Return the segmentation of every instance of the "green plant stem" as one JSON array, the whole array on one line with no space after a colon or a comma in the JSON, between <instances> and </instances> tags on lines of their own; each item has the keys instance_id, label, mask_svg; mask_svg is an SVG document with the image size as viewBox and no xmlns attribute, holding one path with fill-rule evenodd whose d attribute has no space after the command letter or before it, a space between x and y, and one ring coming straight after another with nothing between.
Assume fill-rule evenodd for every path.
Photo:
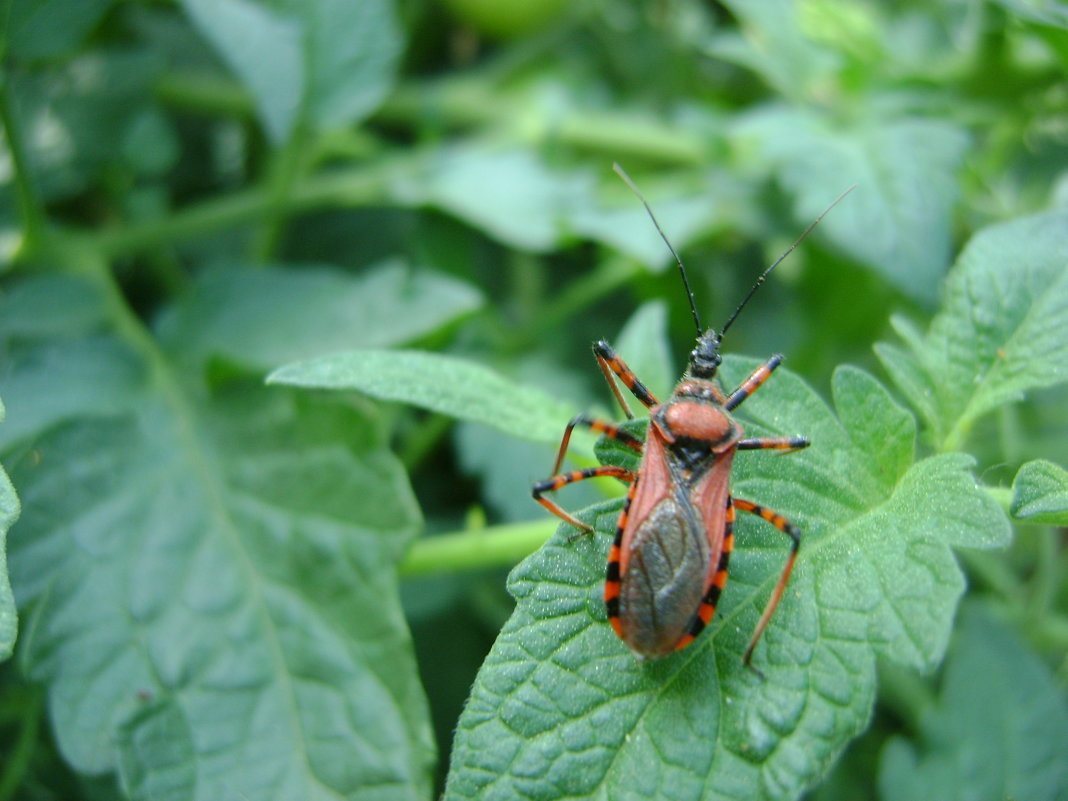
<instances>
[{"instance_id":1,"label":"green plant stem","mask_svg":"<svg viewBox=\"0 0 1068 801\"><path fill-rule=\"evenodd\" d=\"M14 169L13 179L19 212L22 222L24 250L31 251L43 239L46 217L33 184L27 156L17 113L10 94L10 85L7 70L0 69L0 124L3 128Z\"/></svg>"},{"instance_id":2,"label":"green plant stem","mask_svg":"<svg viewBox=\"0 0 1068 801\"><path fill-rule=\"evenodd\" d=\"M255 108L250 95L238 82L203 74L191 74L187 72L171 72L162 76L155 85L156 96L163 102L177 109L215 115L223 115L250 120L255 118Z\"/></svg>"},{"instance_id":3,"label":"green plant stem","mask_svg":"<svg viewBox=\"0 0 1068 801\"><path fill-rule=\"evenodd\" d=\"M903 720L912 732L921 731L923 718L926 712L935 702L935 694L928 682L913 669L887 659L879 660L878 680L880 701Z\"/></svg>"},{"instance_id":4,"label":"green plant stem","mask_svg":"<svg viewBox=\"0 0 1068 801\"><path fill-rule=\"evenodd\" d=\"M504 525L481 529L421 538L415 542L399 565L399 575L406 577L471 570L492 567L512 566L544 544L556 528L556 522L551 520Z\"/></svg>"},{"instance_id":5,"label":"green plant stem","mask_svg":"<svg viewBox=\"0 0 1068 801\"><path fill-rule=\"evenodd\" d=\"M21 722L14 744L4 755L3 765L0 769L0 801L7 801L15 797L31 764L38 737L44 702L42 692L35 686L23 687L24 695L18 700L22 711Z\"/></svg>"},{"instance_id":6,"label":"green plant stem","mask_svg":"<svg viewBox=\"0 0 1068 801\"><path fill-rule=\"evenodd\" d=\"M304 124L298 124L285 146L273 153L268 182L268 198L263 221L255 238L252 250L252 260L257 263L265 262L277 248L278 243L282 236L287 218L288 202L302 169L303 162L302 153L309 145L309 136Z\"/></svg>"},{"instance_id":7,"label":"green plant stem","mask_svg":"<svg viewBox=\"0 0 1068 801\"><path fill-rule=\"evenodd\" d=\"M274 200L268 187L258 186L217 200L211 200L177 212L167 218L85 233L67 233L70 238L77 240L77 246L98 253L101 258L109 260L148 249L189 239L236 225L256 221L271 210ZM373 163L356 168L326 172L310 177L294 186L292 192L284 201L285 210L290 213L330 206L355 206L401 202L391 197L388 188L392 179L415 168L418 159L407 156L380 159Z\"/></svg>"},{"instance_id":8,"label":"green plant stem","mask_svg":"<svg viewBox=\"0 0 1068 801\"><path fill-rule=\"evenodd\" d=\"M984 486L983 490L1000 505L1007 515L1011 515L1011 504L1013 496L1013 490L1010 488Z\"/></svg>"},{"instance_id":9,"label":"green plant stem","mask_svg":"<svg viewBox=\"0 0 1068 801\"><path fill-rule=\"evenodd\" d=\"M517 338L516 347L522 349L550 332L557 330L568 320L582 313L592 304L630 282L634 277L642 272L644 268L634 260L619 258L607 258L593 271L569 284L567 288L537 315L532 325L528 326Z\"/></svg>"},{"instance_id":10,"label":"green plant stem","mask_svg":"<svg viewBox=\"0 0 1068 801\"><path fill-rule=\"evenodd\" d=\"M1008 565L1003 555L967 549L957 550L957 554L970 573L984 585L998 594L1010 606L1018 605L1021 601L1023 589L1019 578Z\"/></svg>"},{"instance_id":11,"label":"green plant stem","mask_svg":"<svg viewBox=\"0 0 1068 801\"><path fill-rule=\"evenodd\" d=\"M437 444L441 439L454 425L455 419L443 414L433 414L423 423L415 428L408 436L403 439L398 455L405 468L409 473L414 471L426 456Z\"/></svg>"},{"instance_id":12,"label":"green plant stem","mask_svg":"<svg viewBox=\"0 0 1068 801\"><path fill-rule=\"evenodd\" d=\"M1059 577L1065 564L1059 559L1058 534L1049 527L1033 532L1037 551L1033 576L1029 584L1028 617L1033 620L1043 620L1053 611L1059 589Z\"/></svg>"},{"instance_id":13,"label":"green plant stem","mask_svg":"<svg viewBox=\"0 0 1068 801\"><path fill-rule=\"evenodd\" d=\"M518 128L519 138L532 144L553 143L602 154L611 159L638 159L691 167L707 163L708 146L700 136L681 127L664 125L644 114L592 112L569 108L559 114L531 113L531 104L538 106L538 97L529 93L517 95L514 91L496 91L493 83L476 76L466 75L458 79L429 81L402 86L385 102L375 116L380 120L425 131L429 120L444 128L455 129L474 125L500 126L502 119Z\"/></svg>"}]
</instances>

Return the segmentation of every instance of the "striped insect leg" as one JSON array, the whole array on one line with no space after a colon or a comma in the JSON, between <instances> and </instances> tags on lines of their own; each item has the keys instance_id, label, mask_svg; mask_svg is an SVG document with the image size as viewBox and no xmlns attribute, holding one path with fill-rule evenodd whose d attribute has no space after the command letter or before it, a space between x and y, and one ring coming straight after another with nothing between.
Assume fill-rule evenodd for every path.
<instances>
[{"instance_id":1,"label":"striped insect leg","mask_svg":"<svg viewBox=\"0 0 1068 801\"><path fill-rule=\"evenodd\" d=\"M719 561L710 586L685 635L676 646L677 651L691 644L712 620L721 595L727 581L730 556L733 549L734 541L733 526L735 518L735 510L732 498L727 496L722 546Z\"/></svg>"},{"instance_id":2,"label":"striped insect leg","mask_svg":"<svg viewBox=\"0 0 1068 801\"><path fill-rule=\"evenodd\" d=\"M740 405L768 379L773 371L780 365L784 358L780 353L771 357L764 364L759 367L736 389L729 395L724 404L726 410L731 411Z\"/></svg>"},{"instance_id":3,"label":"striped insect leg","mask_svg":"<svg viewBox=\"0 0 1068 801\"><path fill-rule=\"evenodd\" d=\"M801 530L779 514L752 502L734 498L734 503L738 509L757 515L791 538L791 550L777 583L756 627L744 654L743 662L750 666L754 649L780 601L788 582L799 550L801 534Z\"/></svg>"},{"instance_id":4,"label":"striped insect leg","mask_svg":"<svg viewBox=\"0 0 1068 801\"><path fill-rule=\"evenodd\" d=\"M555 515L584 532L593 532L593 527L579 520L550 499L543 497L543 493L556 491L569 484L595 477L614 477L631 483L636 475L631 471L624 468L610 465L601 466L572 471L556 475L535 484L532 489L532 497Z\"/></svg>"},{"instance_id":5,"label":"striped insect leg","mask_svg":"<svg viewBox=\"0 0 1068 801\"><path fill-rule=\"evenodd\" d=\"M758 438L739 440L736 445L738 450L758 450L765 449L778 450L788 453L808 447L811 443L809 439L801 436L793 437Z\"/></svg>"},{"instance_id":6,"label":"striped insect leg","mask_svg":"<svg viewBox=\"0 0 1068 801\"><path fill-rule=\"evenodd\" d=\"M634 415L614 379L613 374L622 382L635 398L648 408L659 405L659 401L607 342L602 339L593 346L594 354L603 373L614 395L629 420L633 419Z\"/></svg>"},{"instance_id":7,"label":"striped insect leg","mask_svg":"<svg viewBox=\"0 0 1068 801\"><path fill-rule=\"evenodd\" d=\"M643 444L640 439L622 430L613 423L599 419L593 418L583 414L574 416L566 427L552 471L554 475L558 473L566 453L573 429L577 427L585 427L618 441L640 454L643 449Z\"/></svg>"}]
</instances>

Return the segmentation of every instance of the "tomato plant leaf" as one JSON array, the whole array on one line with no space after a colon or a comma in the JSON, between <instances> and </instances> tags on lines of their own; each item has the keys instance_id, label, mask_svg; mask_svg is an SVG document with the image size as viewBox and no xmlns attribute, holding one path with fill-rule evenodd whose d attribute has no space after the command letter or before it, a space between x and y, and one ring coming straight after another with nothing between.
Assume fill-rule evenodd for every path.
<instances>
[{"instance_id":1,"label":"tomato plant leaf","mask_svg":"<svg viewBox=\"0 0 1068 801\"><path fill-rule=\"evenodd\" d=\"M742 141L754 141L764 159L771 163L778 178L796 195L796 216L802 220L814 220L839 193L855 183L857 190L820 224L825 234L856 257L876 268L903 292L932 306L950 257L951 238L950 216L957 194L955 175L968 141L963 130L943 120L882 118L877 113L848 127L841 127L813 111L784 106L764 107L741 119L734 134Z\"/></svg>"},{"instance_id":2,"label":"tomato plant leaf","mask_svg":"<svg viewBox=\"0 0 1068 801\"><path fill-rule=\"evenodd\" d=\"M1068 471L1054 463L1044 460L1036 460L1026 463L1019 469L1013 483L1013 493L1010 510L1014 518L1035 523L1061 526L1068 525Z\"/></svg>"},{"instance_id":3,"label":"tomato plant leaf","mask_svg":"<svg viewBox=\"0 0 1068 801\"><path fill-rule=\"evenodd\" d=\"M446 793L448 799L556 798L560 797L768 799L795 798L822 776L846 743L866 726L874 699L876 655L924 668L936 664L946 646L955 605L965 585L950 546L990 548L1008 542L1009 524L997 505L974 485L970 457L954 453L913 462L914 422L877 381L856 368L841 368L833 377L837 416L798 378L781 369L738 413L749 435L807 433L814 445L787 457L763 452L738 454L732 479L733 493L779 510L802 528L804 540L791 584L754 657L766 680L743 668L740 657L787 554L783 535L741 514L731 576L711 629L686 650L658 662L638 663L608 627L601 599L607 546L620 505L615 501L577 513L595 525L598 535L572 541L569 526L514 570L508 583L518 605L481 669L459 726ZM735 386L758 362L726 357L723 383Z\"/></svg>"},{"instance_id":4,"label":"tomato plant leaf","mask_svg":"<svg viewBox=\"0 0 1068 801\"><path fill-rule=\"evenodd\" d=\"M875 348L890 376L923 417L938 448L949 450L959 447L977 419L994 408L1019 398L1029 390L1056 385L1068 379L1068 210L1056 209L988 227L976 234L966 246L947 279L944 302L925 335L901 320L896 326L908 350L881 344Z\"/></svg>"},{"instance_id":5,"label":"tomato plant leaf","mask_svg":"<svg viewBox=\"0 0 1068 801\"><path fill-rule=\"evenodd\" d=\"M74 769L89 776L116 771L133 798L212 799L231 796L304 798L353 797L404 799L429 796L434 750L426 707L398 595L396 565L419 525L419 513L406 476L387 446L387 434L371 406L302 394L233 377L208 392L192 370L177 370L181 341L169 343L175 362L154 347L141 357L153 362L138 381L115 387L126 397L103 413L91 398L80 415L73 404L10 449L13 480L25 497L24 514L11 539L10 562L17 597L31 610L20 653L26 673L47 688L50 716L60 751ZM82 333L33 343L11 337L4 343L16 366L7 379L17 388L26 355L46 347L61 355ZM68 358L86 360L86 350L71 348Z\"/></svg>"},{"instance_id":6,"label":"tomato plant leaf","mask_svg":"<svg viewBox=\"0 0 1068 801\"><path fill-rule=\"evenodd\" d=\"M356 4L338 0L259 2L255 0L181 0L184 7L204 37L211 42L251 93L264 128L276 144L284 142L302 119L317 130L332 130L360 121L378 106L392 85L404 43L391 0L368 0Z\"/></svg>"},{"instance_id":7,"label":"tomato plant leaf","mask_svg":"<svg viewBox=\"0 0 1068 801\"><path fill-rule=\"evenodd\" d=\"M288 362L357 347L386 347L405 343L439 330L482 305L481 293L470 285L434 271L410 269L400 262L392 259L356 277L328 267L282 268L218 268L200 276L193 291L159 324L162 337L179 344L183 354L202 359L216 354L256 369L269 369Z\"/></svg>"},{"instance_id":8,"label":"tomato plant leaf","mask_svg":"<svg viewBox=\"0 0 1068 801\"><path fill-rule=\"evenodd\" d=\"M318 388L356 390L381 400L399 401L460 419L488 424L515 437L558 444L564 424L575 412L539 390L514 383L499 373L472 361L433 353L399 350L367 350L339 353L282 366L267 377L269 383Z\"/></svg>"},{"instance_id":9,"label":"tomato plant leaf","mask_svg":"<svg viewBox=\"0 0 1068 801\"><path fill-rule=\"evenodd\" d=\"M958 630L948 655L939 700L922 718L920 736L915 743L898 736L890 740L882 753L879 779L880 797L886 801L903 801L922 798L932 801L959 801L972 798L1008 798L1048 801L1064 798L1068 790L1068 705L1046 666L1011 630L977 603L963 606Z\"/></svg>"},{"instance_id":10,"label":"tomato plant leaf","mask_svg":"<svg viewBox=\"0 0 1068 801\"><path fill-rule=\"evenodd\" d=\"M202 35L213 45L251 94L264 129L276 144L286 141L298 120L307 78L301 44L302 29L296 20L254 0L182 0L183 6Z\"/></svg>"}]
</instances>

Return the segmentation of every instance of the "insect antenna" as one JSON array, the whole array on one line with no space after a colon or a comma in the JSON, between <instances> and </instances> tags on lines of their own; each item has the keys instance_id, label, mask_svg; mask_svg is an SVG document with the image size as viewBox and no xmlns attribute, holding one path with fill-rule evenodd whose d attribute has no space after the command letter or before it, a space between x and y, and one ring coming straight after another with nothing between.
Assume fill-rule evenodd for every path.
<instances>
[{"instance_id":1,"label":"insect antenna","mask_svg":"<svg viewBox=\"0 0 1068 801\"><path fill-rule=\"evenodd\" d=\"M742 301L719 331L720 340L745 306L775 268L801 244L826 215L857 186L854 184L841 193L801 234L772 264L763 271Z\"/></svg>"},{"instance_id":2,"label":"insect antenna","mask_svg":"<svg viewBox=\"0 0 1068 801\"><path fill-rule=\"evenodd\" d=\"M613 163L613 169L623 180L639 199L645 208L657 231L674 258L679 270L688 298L693 319L699 336L703 333L696 306L694 294L691 288L682 260L658 222L654 212L637 186L618 163Z\"/></svg>"}]
</instances>

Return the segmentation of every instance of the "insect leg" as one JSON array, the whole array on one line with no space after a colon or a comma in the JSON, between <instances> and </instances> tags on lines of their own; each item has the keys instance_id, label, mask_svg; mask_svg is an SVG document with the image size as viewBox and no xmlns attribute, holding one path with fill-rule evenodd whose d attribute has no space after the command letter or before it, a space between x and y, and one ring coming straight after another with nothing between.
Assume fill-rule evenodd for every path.
<instances>
[{"instance_id":1,"label":"insect leg","mask_svg":"<svg viewBox=\"0 0 1068 801\"><path fill-rule=\"evenodd\" d=\"M628 419L633 419L634 415L612 376L614 374L639 401L648 408L658 405L659 401L644 385L636 375L606 341L602 340L593 345L594 354L603 373L613 393Z\"/></svg>"},{"instance_id":2,"label":"insect leg","mask_svg":"<svg viewBox=\"0 0 1068 801\"><path fill-rule=\"evenodd\" d=\"M737 442L736 447L740 450L773 449L788 453L808 447L811 443L807 437L785 437L744 439Z\"/></svg>"},{"instance_id":3,"label":"insect leg","mask_svg":"<svg viewBox=\"0 0 1068 801\"><path fill-rule=\"evenodd\" d=\"M567 424L552 471L554 475L558 473L566 452L573 429L579 425L601 433L610 438L615 439L639 453L643 452L643 444L640 439L622 430L612 423L602 420L589 417L583 414L577 415Z\"/></svg>"},{"instance_id":4,"label":"insect leg","mask_svg":"<svg viewBox=\"0 0 1068 801\"><path fill-rule=\"evenodd\" d=\"M792 542L791 551L773 592L759 620L743 657L743 663L750 665L755 647L781 599L794 565L800 544L801 531L785 518L775 512L752 502L736 498L732 501L738 509L749 512L762 518L791 538Z\"/></svg>"},{"instance_id":5,"label":"insect leg","mask_svg":"<svg viewBox=\"0 0 1068 801\"><path fill-rule=\"evenodd\" d=\"M582 531L588 533L593 531L593 527L579 520L550 499L543 497L543 493L555 491L566 485L594 477L615 477L627 482L632 482L635 477L635 473L624 468L610 465L601 466L572 471L556 475L535 484L532 489L532 497L551 512Z\"/></svg>"},{"instance_id":6,"label":"insect leg","mask_svg":"<svg viewBox=\"0 0 1068 801\"><path fill-rule=\"evenodd\" d=\"M773 371L780 365L784 358L781 354L775 354L759 367L736 389L729 395L724 404L724 408L728 411L735 409L739 405L768 379Z\"/></svg>"}]
</instances>

